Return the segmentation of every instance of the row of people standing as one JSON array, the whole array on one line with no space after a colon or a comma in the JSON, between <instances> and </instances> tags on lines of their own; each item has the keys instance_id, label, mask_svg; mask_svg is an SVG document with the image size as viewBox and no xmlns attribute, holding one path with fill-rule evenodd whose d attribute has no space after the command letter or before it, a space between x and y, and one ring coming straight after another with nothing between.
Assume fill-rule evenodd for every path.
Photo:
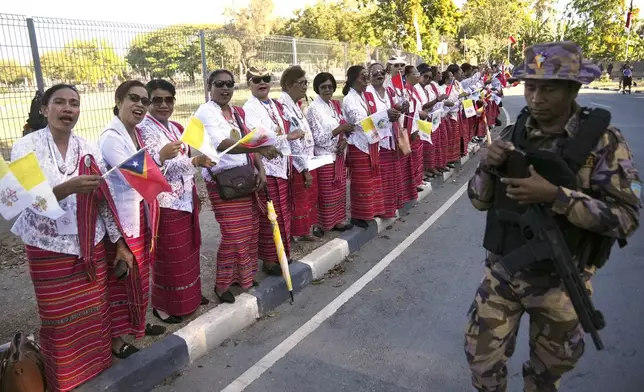
<instances>
[{"instance_id":1,"label":"row of people standing","mask_svg":"<svg viewBox=\"0 0 644 392\"><path fill-rule=\"evenodd\" d=\"M290 239L312 241L325 230L348 230L354 224L365 228L374 217L392 218L404 203L415 199L429 177L448 167L459 155L448 155L451 128L443 126L429 147L418 139L416 119L427 119L429 110L440 103L447 109L456 106L459 98L447 96L439 71L421 64L420 71L393 58L387 65L355 66L348 70L342 105L333 98L338 84L329 72L315 76L312 87L319 96L305 110L299 105L309 86L305 71L296 66L284 71L280 80L281 96L277 100L269 98L272 80L270 73L252 68L246 75L253 96L241 108L230 105L235 85L234 75L225 69L212 72L207 80L211 100L200 106L194 115L202 121L215 149L221 152L228 149L252 128L263 127L276 133L277 145L257 148L235 146L216 164L205 155L195 154L179 140L184 127L170 120L177 97L173 84L159 79L146 84L130 80L117 87L113 119L100 135L98 149L72 131L80 115L81 96L72 85L55 85L42 96L42 112L48 123L15 142L12 161L34 151L62 208L66 211L65 219L52 220L25 209L12 229L25 243L41 321L40 337L50 391L68 391L92 378L111 364L111 356L126 358L139 350L122 337L163 334L166 328L145 321L151 295L154 316L168 323L177 323L209 301L201 294L199 201L194 176L200 168L222 236L217 254L215 294L222 302L233 303L232 285L247 289L254 286L260 258L267 274L280 275L271 226L266 214L266 199L274 201L285 250L290 259ZM172 191L160 194L156 201L148 204L115 170L106 182L103 175L144 147L171 185ZM369 145L359 121L380 110L387 110L392 123L389 136ZM248 176L255 185L246 193L230 198L221 192L221 184L233 170ZM333 155L334 163L312 170L309 156ZM405 93L389 86L393 72L405 72ZM351 224L346 213L347 176L351 179Z\"/></svg>"}]
</instances>

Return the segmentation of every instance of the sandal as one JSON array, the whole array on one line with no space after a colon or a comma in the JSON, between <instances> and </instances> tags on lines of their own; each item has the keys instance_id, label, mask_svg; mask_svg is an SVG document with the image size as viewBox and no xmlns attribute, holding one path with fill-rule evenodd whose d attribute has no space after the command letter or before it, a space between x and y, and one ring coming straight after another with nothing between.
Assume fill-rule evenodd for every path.
<instances>
[{"instance_id":1,"label":"sandal","mask_svg":"<svg viewBox=\"0 0 644 392\"><path fill-rule=\"evenodd\" d=\"M146 324L145 333L146 336L159 336L165 333L167 329L168 328L162 327L164 326L149 324L150 323Z\"/></svg>"},{"instance_id":2,"label":"sandal","mask_svg":"<svg viewBox=\"0 0 644 392\"><path fill-rule=\"evenodd\" d=\"M137 347L136 347L127 343L124 343L116 353L112 348L112 354L118 358L121 359L125 359L134 354L140 351Z\"/></svg>"},{"instance_id":3,"label":"sandal","mask_svg":"<svg viewBox=\"0 0 644 392\"><path fill-rule=\"evenodd\" d=\"M182 322L182 318L180 316L176 316L170 315L166 318L162 318L156 309L153 309L153 315L163 322L170 324L178 324ZM146 329L146 333L147 335L147 331Z\"/></svg>"}]
</instances>

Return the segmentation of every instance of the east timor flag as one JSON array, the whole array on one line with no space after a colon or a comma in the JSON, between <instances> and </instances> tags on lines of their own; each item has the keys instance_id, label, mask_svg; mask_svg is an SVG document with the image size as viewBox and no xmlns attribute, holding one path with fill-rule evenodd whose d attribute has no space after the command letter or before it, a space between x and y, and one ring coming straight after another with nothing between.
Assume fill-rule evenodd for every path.
<instances>
[{"instance_id":1,"label":"east timor flag","mask_svg":"<svg viewBox=\"0 0 644 392\"><path fill-rule=\"evenodd\" d=\"M122 163L118 168L129 184L143 197L146 202L151 203L156 199L159 193L172 191L171 187L168 183L156 164L146 150L142 149Z\"/></svg>"}]
</instances>

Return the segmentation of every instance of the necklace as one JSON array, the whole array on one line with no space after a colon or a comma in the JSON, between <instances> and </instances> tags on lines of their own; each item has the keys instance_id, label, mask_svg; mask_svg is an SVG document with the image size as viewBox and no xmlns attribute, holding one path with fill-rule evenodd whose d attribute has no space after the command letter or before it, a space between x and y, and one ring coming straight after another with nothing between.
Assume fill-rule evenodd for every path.
<instances>
[{"instance_id":1,"label":"necklace","mask_svg":"<svg viewBox=\"0 0 644 392\"><path fill-rule=\"evenodd\" d=\"M76 159L73 159L74 165L69 171L65 159L62 160L61 164L59 164L56 156L56 152L52 146L53 136L50 132L47 138L48 145L53 162L59 172L63 177L63 182L77 170L80 159L80 147L77 148L77 142L73 134L70 137L68 143L68 153L72 150L72 154L76 153Z\"/></svg>"},{"instance_id":2,"label":"necklace","mask_svg":"<svg viewBox=\"0 0 644 392\"><path fill-rule=\"evenodd\" d=\"M386 88L384 91L383 97L381 97L379 92L375 87L374 90L376 92L376 96L382 103L386 105L386 100L385 100L387 93Z\"/></svg>"}]
</instances>

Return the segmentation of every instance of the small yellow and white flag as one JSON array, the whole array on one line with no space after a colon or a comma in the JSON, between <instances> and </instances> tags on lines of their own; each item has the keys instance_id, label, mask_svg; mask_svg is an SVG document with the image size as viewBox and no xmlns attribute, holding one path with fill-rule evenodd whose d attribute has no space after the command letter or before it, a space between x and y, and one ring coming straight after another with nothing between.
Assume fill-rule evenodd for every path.
<instances>
[{"instance_id":1,"label":"small yellow and white flag","mask_svg":"<svg viewBox=\"0 0 644 392\"><path fill-rule=\"evenodd\" d=\"M192 116L189 121L189 122L180 139L181 141L198 150L203 154L209 157L214 163L218 163L220 160L220 156L214 148L202 122L199 118Z\"/></svg>"},{"instance_id":2,"label":"small yellow and white flag","mask_svg":"<svg viewBox=\"0 0 644 392\"><path fill-rule=\"evenodd\" d=\"M29 208L36 213L52 219L59 219L65 212L60 207L51 187L41 169L36 154L32 152L8 164L0 156L0 214L8 221L20 213L25 209Z\"/></svg>"},{"instance_id":3,"label":"small yellow and white flag","mask_svg":"<svg viewBox=\"0 0 644 392\"><path fill-rule=\"evenodd\" d=\"M466 117L469 118L476 116L477 113L472 100L471 99L467 99L463 101L463 106L464 112Z\"/></svg>"},{"instance_id":4,"label":"small yellow and white flag","mask_svg":"<svg viewBox=\"0 0 644 392\"><path fill-rule=\"evenodd\" d=\"M431 144L433 144L431 137L431 135L433 131L433 126L432 122L422 120L418 120L417 124L418 124L419 135L420 135L421 140L428 142Z\"/></svg>"},{"instance_id":5,"label":"small yellow and white flag","mask_svg":"<svg viewBox=\"0 0 644 392\"><path fill-rule=\"evenodd\" d=\"M363 130L370 144L378 143L381 138L392 136L391 129L391 123L388 118L387 110L382 110L360 121L359 123Z\"/></svg>"}]
</instances>

